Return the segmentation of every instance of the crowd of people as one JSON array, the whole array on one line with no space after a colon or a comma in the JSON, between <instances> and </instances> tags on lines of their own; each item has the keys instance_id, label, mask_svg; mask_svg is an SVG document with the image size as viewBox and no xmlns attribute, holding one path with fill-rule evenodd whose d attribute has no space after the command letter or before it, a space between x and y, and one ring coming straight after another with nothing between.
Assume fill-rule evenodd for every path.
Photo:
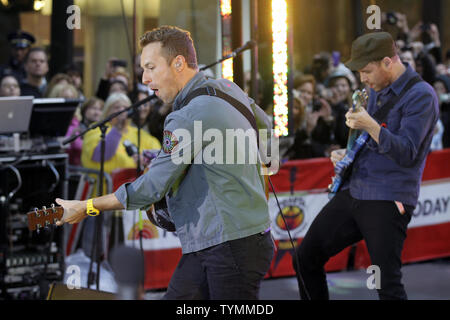
<instances>
[{"instance_id":1,"label":"crowd of people","mask_svg":"<svg viewBox=\"0 0 450 320\"><path fill-rule=\"evenodd\" d=\"M295 135L293 142L283 155L285 159L299 159L315 157L328 157L332 151L347 146L348 128L345 124L345 114L353 104L352 95L355 90L364 88L359 79L359 75L346 68L340 60L340 52L321 52L314 56L312 63L294 77L294 95L293 112ZM413 28L409 30L406 15L399 13L391 13L391 22L397 30L396 46L403 63L407 63L427 82L432 85L438 97L440 106L440 118L437 124L432 143L431 150L438 150L450 147L450 50L444 55L441 48L439 30L435 24L417 23ZM386 19L386 13L382 16Z\"/></svg>"},{"instance_id":2,"label":"crowd of people","mask_svg":"<svg viewBox=\"0 0 450 320\"><path fill-rule=\"evenodd\" d=\"M0 66L0 96L8 97L21 96L32 96L36 98L55 98L76 99L80 102L68 129L66 136L70 137L85 130L93 123L101 120L113 113L129 107L133 103L151 95L155 97L139 108L137 112L129 116L126 112L111 121L106 135L105 172L110 173L115 169L135 168L138 163L138 155L128 155L124 143L126 141L143 150L159 150L161 146L164 119L171 110L170 106L165 105L145 86L140 83L142 69L136 63L136 83L130 76L122 60L112 58L107 62L104 75L99 81L95 96L86 97L83 91L83 79L81 70L74 64L67 66L49 78L49 61L47 53L44 48L33 46L36 40L32 34L22 31L9 34L8 38L11 48L10 63ZM69 156L69 164L77 166L81 166L92 169L99 169L100 159L100 130L94 130L76 139L66 150ZM139 139L137 127L141 128Z\"/></svg>"},{"instance_id":3,"label":"crowd of people","mask_svg":"<svg viewBox=\"0 0 450 320\"><path fill-rule=\"evenodd\" d=\"M122 101L123 108L154 93L141 83L142 69L139 64L139 55L134 62L134 80L126 69L126 61L112 57L107 61L104 74L99 81L93 97L84 97L82 73L73 63L48 79L49 70L47 53L43 48L31 46L36 42L34 36L27 32L19 31L9 35L8 39L11 44L11 57L8 65L0 66L0 96L33 96L37 98L53 98L80 99L81 103L66 135L71 136L108 115L106 106L111 107L112 102ZM312 63L301 72L296 72L294 77L293 110L294 134L290 144L283 152L282 157L287 160L329 156L333 150L346 147L349 130L345 123L345 113L353 106L352 95L355 90L364 88L357 73L349 70L341 61L340 51L318 53L314 56ZM393 24L397 29L396 46L402 61L408 64L421 75L423 79L433 86L439 99L441 113L435 132L431 149L436 150L450 147L450 52L442 53L439 31L435 24L417 23L413 28L409 29L406 15L392 12L388 18L383 14L384 24L395 18ZM141 127L144 135L144 142L149 134L152 142L150 147L158 149L163 137L163 126L165 118L171 110L171 106L164 103L155 96L152 100L141 107L138 113L126 120L122 131L108 130L107 153L123 153L122 146L124 139L129 140L128 128ZM78 138L68 149L70 165L98 166L92 146L82 158L83 138ZM120 140L111 139L117 132L122 132ZM98 145L99 135L93 144ZM133 144L137 143L136 139L131 139ZM132 164L126 158L124 163Z\"/></svg>"}]
</instances>

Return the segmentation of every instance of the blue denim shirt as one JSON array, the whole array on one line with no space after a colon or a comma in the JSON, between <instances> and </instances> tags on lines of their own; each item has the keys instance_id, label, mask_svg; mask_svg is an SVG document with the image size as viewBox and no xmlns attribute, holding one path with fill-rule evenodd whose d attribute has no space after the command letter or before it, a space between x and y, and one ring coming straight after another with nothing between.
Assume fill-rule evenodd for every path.
<instances>
[{"instance_id":1,"label":"blue denim shirt","mask_svg":"<svg viewBox=\"0 0 450 320\"><path fill-rule=\"evenodd\" d=\"M261 126L270 127L270 122L264 111L235 84L224 79L216 80L207 78L200 71L178 94L173 104L173 110L165 120L164 129L170 139L164 139L162 152L153 160L147 173L131 183L127 183L118 188L115 195L127 210L145 208L161 199L166 194L170 195L167 199L168 208L182 246L183 254L198 251L224 242L249 236L266 230L270 225L270 219L265 191L264 178L260 175L259 164L225 164L226 152L221 153L224 161L211 163L202 160L206 148L211 148L213 138L206 139L206 133L212 129L218 130L224 138L228 129L252 130L248 120L226 101L216 97L204 96L196 97L185 106L181 103L192 91L198 88L208 86L221 90L237 99L253 112ZM190 150L190 159L194 163L190 166L186 163L175 163L169 150L164 151L164 144L170 140L177 141L176 150ZM177 128L190 133L188 137L176 137ZM201 121L201 130L198 137L195 121ZM238 154L236 143L232 149L234 156Z\"/></svg>"},{"instance_id":2,"label":"blue denim shirt","mask_svg":"<svg viewBox=\"0 0 450 320\"><path fill-rule=\"evenodd\" d=\"M438 101L433 89L428 83L423 81L414 85L391 110L385 122L387 126L381 128L378 145L371 137L355 161L349 181L344 185L342 189L350 188L350 193L354 198L362 200L388 200L397 201L416 207L422 175L427 155L429 151L434 129L439 116ZM406 70L396 81L389 86L378 92L371 89L367 109L369 114L372 115L391 98L398 96L409 80L418 75L408 64Z\"/></svg>"}]
</instances>

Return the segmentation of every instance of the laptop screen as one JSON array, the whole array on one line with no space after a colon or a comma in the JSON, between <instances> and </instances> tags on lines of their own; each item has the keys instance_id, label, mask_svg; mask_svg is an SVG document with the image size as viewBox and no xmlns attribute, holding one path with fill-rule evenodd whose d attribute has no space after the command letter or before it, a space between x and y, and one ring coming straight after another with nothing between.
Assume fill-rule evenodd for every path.
<instances>
[{"instance_id":1,"label":"laptop screen","mask_svg":"<svg viewBox=\"0 0 450 320\"><path fill-rule=\"evenodd\" d=\"M33 96L25 96L23 97L0 97L0 134L20 133L28 131L33 103Z\"/></svg>"},{"instance_id":2,"label":"laptop screen","mask_svg":"<svg viewBox=\"0 0 450 320\"><path fill-rule=\"evenodd\" d=\"M30 135L32 137L37 137L41 136L46 137L60 137L65 136L66 133L74 115L75 111L81 100L77 99L51 98L47 99L33 99L33 107L29 129Z\"/></svg>"}]
</instances>

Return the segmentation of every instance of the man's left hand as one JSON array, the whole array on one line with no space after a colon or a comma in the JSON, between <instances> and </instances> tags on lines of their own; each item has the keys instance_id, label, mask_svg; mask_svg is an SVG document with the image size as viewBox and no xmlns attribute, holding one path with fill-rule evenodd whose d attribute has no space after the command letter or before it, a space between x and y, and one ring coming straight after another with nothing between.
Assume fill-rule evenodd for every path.
<instances>
[{"instance_id":1,"label":"man's left hand","mask_svg":"<svg viewBox=\"0 0 450 320\"><path fill-rule=\"evenodd\" d=\"M369 128L373 126L378 126L378 124L367 112L363 107L359 111L355 112L351 110L347 112L345 116L346 118L346 124L349 128L368 131Z\"/></svg>"},{"instance_id":2,"label":"man's left hand","mask_svg":"<svg viewBox=\"0 0 450 320\"><path fill-rule=\"evenodd\" d=\"M373 119L363 107L359 111L355 112L351 110L347 112L345 116L346 118L346 125L350 128L358 130L363 130L369 133L369 134L378 144L379 140L379 135L381 127L374 118Z\"/></svg>"}]
</instances>

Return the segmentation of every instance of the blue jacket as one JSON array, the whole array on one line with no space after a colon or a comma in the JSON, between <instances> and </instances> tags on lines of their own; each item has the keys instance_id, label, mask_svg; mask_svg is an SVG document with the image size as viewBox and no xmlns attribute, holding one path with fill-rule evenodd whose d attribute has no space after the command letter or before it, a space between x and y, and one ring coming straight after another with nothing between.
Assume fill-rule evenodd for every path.
<instances>
[{"instance_id":1,"label":"blue jacket","mask_svg":"<svg viewBox=\"0 0 450 320\"><path fill-rule=\"evenodd\" d=\"M168 207L181 243L183 253L195 252L224 242L249 236L266 230L270 225L268 205L265 195L264 179L261 175L259 164L229 164L225 161L210 162L205 155L212 155L212 141L218 142L210 136L205 138L208 132L225 136L228 129L252 130L250 123L243 115L227 102L217 97L201 96L194 99L183 107L182 103L189 93L200 87L210 86L226 93L237 99L253 112L259 124L264 123L270 128L270 123L266 115L236 84L224 79L216 80L208 79L200 71L178 94L173 104L173 110L165 120L163 144L163 148L157 158L153 160L147 173L132 183L124 184L114 194L127 210L131 210L146 207L158 201L167 194ZM193 163L188 164L173 156L182 150L190 150L181 154ZM226 152L220 155L215 151L216 160L226 160L227 156ZM240 154L240 146L234 145L234 155ZM202 132L196 131L200 123Z\"/></svg>"},{"instance_id":2,"label":"blue jacket","mask_svg":"<svg viewBox=\"0 0 450 320\"><path fill-rule=\"evenodd\" d=\"M414 85L391 110L385 122L387 126L381 128L378 145L371 137L355 161L349 182L344 185L343 189L350 187L350 193L354 198L362 200L386 200L397 201L416 207L422 175L427 155L429 151L434 129L439 116L439 107L437 97L432 87L427 83L423 81ZM377 109L393 97L399 95L402 90L409 80L418 75L408 64L406 71L395 81L389 86L378 92L370 90L367 112L373 116Z\"/></svg>"}]
</instances>

